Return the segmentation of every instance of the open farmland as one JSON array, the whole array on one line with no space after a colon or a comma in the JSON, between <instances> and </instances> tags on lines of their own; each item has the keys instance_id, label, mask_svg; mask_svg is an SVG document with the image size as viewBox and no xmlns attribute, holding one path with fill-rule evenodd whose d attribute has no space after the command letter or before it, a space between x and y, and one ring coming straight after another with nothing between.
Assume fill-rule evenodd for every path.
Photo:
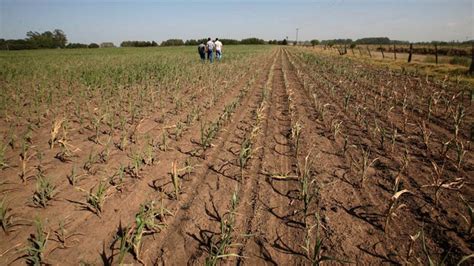
<instances>
[{"instance_id":1,"label":"open farmland","mask_svg":"<svg viewBox=\"0 0 474 266\"><path fill-rule=\"evenodd\" d=\"M255 265L316 265L323 262L370 265L385 264L456 264L473 253L474 160L472 151L474 90L462 85L389 70L341 57L318 53L309 48L262 46L226 46L223 62L200 64L195 48L132 48L65 51L61 50L0 53L0 131L2 136L0 146L0 263L103 264L138 263L164 265L238 264Z\"/></svg>"}]
</instances>

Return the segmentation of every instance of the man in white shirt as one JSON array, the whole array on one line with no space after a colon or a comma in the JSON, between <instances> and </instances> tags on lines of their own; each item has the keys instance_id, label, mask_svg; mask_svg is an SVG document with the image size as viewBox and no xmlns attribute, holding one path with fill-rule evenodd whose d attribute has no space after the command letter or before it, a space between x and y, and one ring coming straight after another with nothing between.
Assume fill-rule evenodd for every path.
<instances>
[{"instance_id":1,"label":"man in white shirt","mask_svg":"<svg viewBox=\"0 0 474 266\"><path fill-rule=\"evenodd\" d=\"M216 50L216 57L220 62L220 60L222 56L222 48L223 44L220 42L218 38L216 38L215 42L214 42Z\"/></svg>"},{"instance_id":2,"label":"man in white shirt","mask_svg":"<svg viewBox=\"0 0 474 266\"><path fill-rule=\"evenodd\" d=\"M210 62L211 64L213 61L213 54L215 46L214 42L210 39L212 38L208 38L208 41L206 45L208 57L208 59Z\"/></svg>"}]
</instances>

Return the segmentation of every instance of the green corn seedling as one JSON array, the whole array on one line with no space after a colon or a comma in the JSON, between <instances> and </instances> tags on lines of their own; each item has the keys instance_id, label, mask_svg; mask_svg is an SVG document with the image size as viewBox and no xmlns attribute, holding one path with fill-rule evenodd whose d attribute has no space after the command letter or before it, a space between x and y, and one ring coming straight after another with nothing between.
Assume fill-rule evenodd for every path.
<instances>
[{"instance_id":1,"label":"green corn seedling","mask_svg":"<svg viewBox=\"0 0 474 266\"><path fill-rule=\"evenodd\" d=\"M74 245L71 243L77 243L80 241L77 239L70 239L76 236L83 235L79 233L72 233L71 235L66 227L67 225L70 221L60 219L58 229L54 231L54 235L56 236L56 241L61 245L61 249L71 248Z\"/></svg>"},{"instance_id":2,"label":"green corn seedling","mask_svg":"<svg viewBox=\"0 0 474 266\"><path fill-rule=\"evenodd\" d=\"M80 188L77 188L80 190L87 193L86 200L85 208L96 214L97 216L101 217L101 213L103 212L103 208L107 195L107 189L106 184L101 181L100 180L98 186L97 184L97 189L94 191L95 186L91 188L88 192Z\"/></svg>"},{"instance_id":3,"label":"green corn seedling","mask_svg":"<svg viewBox=\"0 0 474 266\"><path fill-rule=\"evenodd\" d=\"M360 172L361 176L361 182L362 186L364 184L367 177L367 172L370 167L379 159L378 157L374 159L371 160L370 157L370 152L369 148L361 148L362 150L362 159L360 162L356 162L356 166Z\"/></svg>"},{"instance_id":4,"label":"green corn seedling","mask_svg":"<svg viewBox=\"0 0 474 266\"><path fill-rule=\"evenodd\" d=\"M6 158L6 153L7 145L5 145L2 143L4 142L0 143L0 170L2 170L8 167L9 166L7 161Z\"/></svg>"},{"instance_id":5,"label":"green corn seedling","mask_svg":"<svg viewBox=\"0 0 474 266\"><path fill-rule=\"evenodd\" d=\"M302 200L304 204L305 222L306 220L306 214L308 213L309 207L310 204L313 198L318 195L318 190L317 186L316 186L314 191L311 191L311 188L316 181L313 177L311 173L311 170L312 160L310 160L310 152L305 158L304 164L303 164L302 168L299 169L300 177L299 176L300 182L300 186L301 200Z\"/></svg>"},{"instance_id":6,"label":"green corn seedling","mask_svg":"<svg viewBox=\"0 0 474 266\"><path fill-rule=\"evenodd\" d=\"M77 170L78 172L77 167L76 165L73 165L71 172L67 177L69 184L73 186L76 186L80 179L84 177L86 175L84 174L79 174L78 175Z\"/></svg>"},{"instance_id":7,"label":"green corn seedling","mask_svg":"<svg viewBox=\"0 0 474 266\"><path fill-rule=\"evenodd\" d=\"M342 264L347 263L352 263L349 261L343 260L329 256L323 255L323 238L321 237L319 232L321 227L319 214L315 212L315 224L311 226L309 225L306 226L305 231L304 243L300 247L303 249L305 257L313 266L317 266L326 261L332 261L337 262ZM313 231L315 231L313 238ZM314 238L314 244L312 243Z\"/></svg>"},{"instance_id":8,"label":"green corn seedling","mask_svg":"<svg viewBox=\"0 0 474 266\"><path fill-rule=\"evenodd\" d=\"M56 189L54 185L45 177L39 174L36 185L36 189L33 196L33 204L38 207L42 207L45 208L50 200L52 200L56 194Z\"/></svg>"},{"instance_id":9,"label":"green corn seedling","mask_svg":"<svg viewBox=\"0 0 474 266\"><path fill-rule=\"evenodd\" d=\"M421 238L423 251L425 254L428 260L429 266L445 265L445 262L448 256L447 257L448 253L440 262L438 262L432 258L430 253L426 244L424 228L422 226L421 233Z\"/></svg>"},{"instance_id":10,"label":"green corn seedling","mask_svg":"<svg viewBox=\"0 0 474 266\"><path fill-rule=\"evenodd\" d=\"M37 217L34 222L35 223L36 233L28 239L29 245L24 249L26 253L25 257L28 265L40 265L44 264L44 260L45 252L49 236L49 232L45 231L42 221Z\"/></svg>"},{"instance_id":11,"label":"green corn seedling","mask_svg":"<svg viewBox=\"0 0 474 266\"><path fill-rule=\"evenodd\" d=\"M241 179L243 179L244 171L245 165L246 167L247 162L250 158L252 153L252 144L250 139L248 138L247 137L241 145L241 148L239 154L239 162L241 173Z\"/></svg>"},{"instance_id":12,"label":"green corn seedling","mask_svg":"<svg viewBox=\"0 0 474 266\"><path fill-rule=\"evenodd\" d=\"M155 161L154 148L152 144L150 143L145 147L143 159L143 163L146 165L153 165Z\"/></svg>"},{"instance_id":13,"label":"green corn seedling","mask_svg":"<svg viewBox=\"0 0 474 266\"><path fill-rule=\"evenodd\" d=\"M472 234L474 226L474 208L470 205L468 201L464 199L464 198L460 193L459 196L465 205L465 206L467 210L467 217L463 215L462 216L465 220L468 225L467 234L470 235Z\"/></svg>"},{"instance_id":14,"label":"green corn seedling","mask_svg":"<svg viewBox=\"0 0 474 266\"><path fill-rule=\"evenodd\" d=\"M92 149L86 160L86 161L83 166L83 169L87 171L88 173L93 174L92 171L93 165L99 162L99 158L98 154L96 154Z\"/></svg>"},{"instance_id":15,"label":"green corn seedling","mask_svg":"<svg viewBox=\"0 0 474 266\"><path fill-rule=\"evenodd\" d=\"M144 159L140 153L133 153L131 157L131 162L129 166L127 167L126 171L131 177L140 179L141 177L140 172L142 169Z\"/></svg>"},{"instance_id":16,"label":"green corn seedling","mask_svg":"<svg viewBox=\"0 0 474 266\"><path fill-rule=\"evenodd\" d=\"M5 233L8 233L9 229L13 226L13 217L11 213L11 209L6 202L6 198L3 198L0 202L0 224L2 228Z\"/></svg>"},{"instance_id":17,"label":"green corn seedling","mask_svg":"<svg viewBox=\"0 0 474 266\"><path fill-rule=\"evenodd\" d=\"M467 152L464 148L462 141L456 141L456 167L458 170L462 170L462 165L464 158L464 157Z\"/></svg>"},{"instance_id":18,"label":"green corn seedling","mask_svg":"<svg viewBox=\"0 0 474 266\"><path fill-rule=\"evenodd\" d=\"M159 147L161 151L167 151L168 149L168 133L166 129L163 129L163 131L161 137L161 143L160 147Z\"/></svg>"},{"instance_id":19,"label":"green corn seedling","mask_svg":"<svg viewBox=\"0 0 474 266\"><path fill-rule=\"evenodd\" d=\"M219 260L231 257L239 257L239 254L229 252L229 249L235 247L239 246L239 244L233 242L233 234L235 227L235 218L237 205L239 200L237 194L236 190L232 195L231 202L231 206L230 210L225 213L221 219L220 224L220 238L217 244L211 242L209 247L210 255L206 260L205 265L208 266L213 266L217 265Z\"/></svg>"}]
</instances>

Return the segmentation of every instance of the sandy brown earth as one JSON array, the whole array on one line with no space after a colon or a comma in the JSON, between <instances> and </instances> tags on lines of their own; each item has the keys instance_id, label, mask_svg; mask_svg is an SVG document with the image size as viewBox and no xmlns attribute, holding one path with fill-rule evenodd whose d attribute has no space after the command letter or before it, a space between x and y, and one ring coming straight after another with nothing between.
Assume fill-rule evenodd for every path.
<instances>
[{"instance_id":1,"label":"sandy brown earth","mask_svg":"<svg viewBox=\"0 0 474 266\"><path fill-rule=\"evenodd\" d=\"M36 235L32 219L39 217L43 220L49 240L44 253L44 263L56 265L93 264L120 264L120 237L133 231L140 205L153 200L162 211L152 218L163 226L143 235L138 255L129 249L124 253L123 262L128 264L165 265L237 264L241 265L307 265L320 263L373 265L386 264L426 264L431 260L452 265L474 252L473 237L467 205L473 206L474 197L473 188L472 125L474 121L472 99L459 92L455 84L442 84L420 77L401 74L335 57L315 55L305 49L276 48L253 64L254 70L237 78L222 96L182 133L173 133L178 122L187 119L190 109L174 113L170 105L152 116L144 118L137 127L137 144L146 145L145 134L158 139L168 127L168 146L155 149L156 161L141 168L137 177L127 172L124 183L107 185L107 197L100 215L87 210L84 191L97 187L97 180L111 176L130 158L115 148L106 161L92 164L86 176L73 188L64 177L56 182L58 194L46 208L36 208L29 201L36 187L32 177L22 184L18 177L19 165L2 170L0 191L9 197L17 224L8 232L0 232L0 264L25 264L24 247ZM53 157L60 149L48 149L46 140L43 166L45 173L66 177L70 173L75 161L84 161L91 149L99 149L97 145L78 134L72 144L84 151L72 162L63 163ZM458 135L453 134L453 117L459 105L464 106L464 114ZM202 130L216 125L216 131L209 147L203 147ZM438 104L431 107L430 119L426 119L426 99L435 92L441 94ZM35 140L46 139L49 128L34 135ZM175 193L172 174L179 178L179 194ZM61 241L61 220L64 224L66 238ZM433 186L436 169L440 170L437 186ZM460 163L457 155L462 144L464 154ZM430 134L427 142L420 130L424 128ZM248 161L241 163L246 148ZM190 98L188 103L205 101ZM443 99L452 99L444 107ZM397 198L393 195L407 190Z\"/></svg>"}]
</instances>

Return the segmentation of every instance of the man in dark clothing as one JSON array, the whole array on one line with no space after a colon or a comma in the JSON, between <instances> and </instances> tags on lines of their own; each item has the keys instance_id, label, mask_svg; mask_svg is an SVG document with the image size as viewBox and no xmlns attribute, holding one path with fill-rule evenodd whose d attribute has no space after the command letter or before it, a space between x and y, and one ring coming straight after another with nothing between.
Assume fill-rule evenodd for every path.
<instances>
[{"instance_id":1,"label":"man in dark clothing","mask_svg":"<svg viewBox=\"0 0 474 266\"><path fill-rule=\"evenodd\" d=\"M201 60L202 61L204 62L205 61L205 57L206 47L203 41L199 44L198 49L198 50Z\"/></svg>"}]
</instances>

